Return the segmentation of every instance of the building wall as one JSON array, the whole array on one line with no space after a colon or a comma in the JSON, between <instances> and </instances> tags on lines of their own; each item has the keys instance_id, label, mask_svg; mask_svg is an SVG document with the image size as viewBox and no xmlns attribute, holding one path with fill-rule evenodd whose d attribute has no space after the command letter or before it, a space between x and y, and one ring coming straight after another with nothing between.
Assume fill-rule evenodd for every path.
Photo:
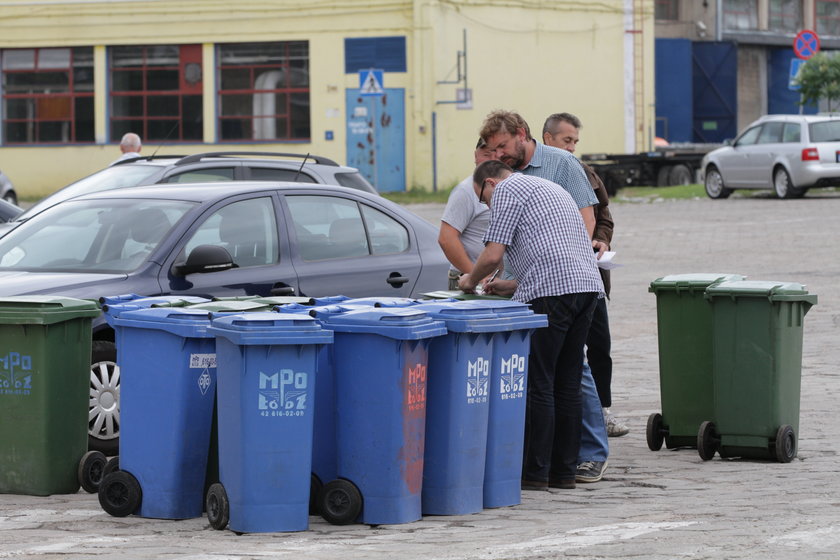
<instances>
[{"instance_id":1,"label":"building wall","mask_svg":"<svg viewBox=\"0 0 840 560\"><path fill-rule=\"evenodd\" d=\"M405 89L405 123L406 183L408 188L447 189L472 171L472 151L484 116L496 108L517 110L525 117L538 138L546 115L560 111L576 113L585 124L578 153L642 151L648 131L653 129L653 0L607 0L595 3L511 1L500 5L480 0L433 0L305 1L299 0L235 2L212 0L159 0L54 2L11 0L4 2L4 27L0 48L95 46L96 138L95 145L53 146L0 146L0 167L16 184L22 196L40 196L103 167L119 155L115 139L107 137L108 119L106 49L113 44L204 44L204 142L161 146L146 143L143 153L193 153L226 149L247 149L309 152L347 162L345 90L359 88L359 73L344 74L344 38L405 35L408 72L385 72L384 87ZM299 143L218 143L215 124L214 43L309 40L310 61L311 142ZM451 103L465 83L439 83L457 81L458 51L466 51L466 86L473 92L471 109ZM629 145L625 114L635 108L632 127L643 133ZM627 88L634 88L637 107L626 107ZM632 33L636 52L627 52L626 37ZM633 69L629 85L626 78L628 63Z\"/></svg>"}]
</instances>

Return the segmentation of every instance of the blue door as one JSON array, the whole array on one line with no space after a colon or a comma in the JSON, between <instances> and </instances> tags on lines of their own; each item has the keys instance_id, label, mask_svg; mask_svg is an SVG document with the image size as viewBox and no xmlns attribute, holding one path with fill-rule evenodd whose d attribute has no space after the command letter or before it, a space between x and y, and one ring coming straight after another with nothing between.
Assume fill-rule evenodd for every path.
<instances>
[{"instance_id":1,"label":"blue door","mask_svg":"<svg viewBox=\"0 0 840 560\"><path fill-rule=\"evenodd\" d=\"M693 70L694 142L717 143L735 137L737 132L737 46L731 42L694 42L692 46Z\"/></svg>"},{"instance_id":2,"label":"blue door","mask_svg":"<svg viewBox=\"0 0 840 560\"><path fill-rule=\"evenodd\" d=\"M360 89L347 89L346 94L347 120L347 155L348 165L357 168L380 192L399 191L406 191L405 163L404 104L404 88L385 88L382 95L360 95Z\"/></svg>"}]
</instances>

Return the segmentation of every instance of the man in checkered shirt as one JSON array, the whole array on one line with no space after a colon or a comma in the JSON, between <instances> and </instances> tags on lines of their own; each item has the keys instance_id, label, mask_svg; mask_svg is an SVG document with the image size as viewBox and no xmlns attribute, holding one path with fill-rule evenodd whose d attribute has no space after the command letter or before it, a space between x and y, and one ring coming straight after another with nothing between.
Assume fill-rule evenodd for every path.
<instances>
[{"instance_id":1,"label":"man in checkered shirt","mask_svg":"<svg viewBox=\"0 0 840 560\"><path fill-rule=\"evenodd\" d=\"M480 201L491 206L491 222L484 239L486 246L478 258L471 273L461 277L459 287L466 292L473 292L478 283L500 267L506 252L515 277L519 280L511 299L529 303L535 313L548 315L549 327L537 330L531 337L522 488L574 488L581 429L581 399L580 392L584 345L597 299L603 296L603 287L590 239L577 205L567 192L548 180L516 173L503 162L494 160L479 164L473 177L475 191ZM493 280L484 287L493 292L492 283L505 281Z\"/></svg>"}]
</instances>

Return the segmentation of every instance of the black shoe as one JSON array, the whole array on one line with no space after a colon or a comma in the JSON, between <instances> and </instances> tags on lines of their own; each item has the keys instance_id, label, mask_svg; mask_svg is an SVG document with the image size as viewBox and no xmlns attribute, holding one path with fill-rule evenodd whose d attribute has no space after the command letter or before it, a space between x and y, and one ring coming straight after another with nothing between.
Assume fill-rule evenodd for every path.
<instances>
[{"instance_id":1,"label":"black shoe","mask_svg":"<svg viewBox=\"0 0 840 560\"><path fill-rule=\"evenodd\" d=\"M576 485L575 479L551 479L548 484L550 488L565 489L575 489Z\"/></svg>"},{"instance_id":2,"label":"black shoe","mask_svg":"<svg viewBox=\"0 0 840 560\"><path fill-rule=\"evenodd\" d=\"M578 482L587 483L592 483L600 481L607 467L607 461L600 462L596 461L586 461L578 466L577 468L575 480Z\"/></svg>"},{"instance_id":3,"label":"black shoe","mask_svg":"<svg viewBox=\"0 0 840 560\"><path fill-rule=\"evenodd\" d=\"M548 482L544 481L537 481L522 479L521 482L521 490L547 490L548 486Z\"/></svg>"}]
</instances>

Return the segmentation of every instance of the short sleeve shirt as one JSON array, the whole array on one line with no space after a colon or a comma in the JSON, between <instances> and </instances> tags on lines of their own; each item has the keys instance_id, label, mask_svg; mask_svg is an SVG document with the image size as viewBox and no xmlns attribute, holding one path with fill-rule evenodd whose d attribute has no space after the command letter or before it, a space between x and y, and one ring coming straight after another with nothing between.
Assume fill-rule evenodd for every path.
<instances>
[{"instance_id":1,"label":"short sleeve shirt","mask_svg":"<svg viewBox=\"0 0 840 560\"><path fill-rule=\"evenodd\" d=\"M490 219L490 211L488 207L480 202L474 191L472 176L469 176L456 186L451 192L443 213L441 220L445 222L461 233L461 241L471 261L475 262L478 256L484 248L483 236L488 227Z\"/></svg>"},{"instance_id":2,"label":"short sleeve shirt","mask_svg":"<svg viewBox=\"0 0 840 560\"><path fill-rule=\"evenodd\" d=\"M529 163L521 172L525 174L543 178L562 186L573 198L579 209L596 205L598 201L581 163L575 156L568 151L535 142L535 151Z\"/></svg>"},{"instance_id":3,"label":"short sleeve shirt","mask_svg":"<svg viewBox=\"0 0 840 560\"><path fill-rule=\"evenodd\" d=\"M594 253L578 208L569 193L547 180L515 173L496 185L491 202L491 223L483 240L507 245L506 253L519 284L512 298L517 301L528 302L537 298L587 292L603 293L603 288Z\"/></svg>"}]
</instances>

